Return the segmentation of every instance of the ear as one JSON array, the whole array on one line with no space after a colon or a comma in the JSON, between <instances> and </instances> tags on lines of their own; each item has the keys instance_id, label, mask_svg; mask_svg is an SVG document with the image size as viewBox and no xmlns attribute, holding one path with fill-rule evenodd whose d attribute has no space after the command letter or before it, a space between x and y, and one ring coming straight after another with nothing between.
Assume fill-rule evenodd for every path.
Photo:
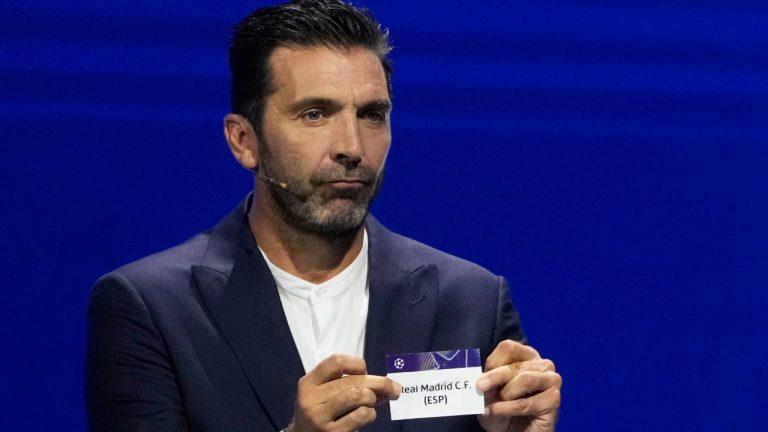
<instances>
[{"instance_id":1,"label":"ear","mask_svg":"<svg viewBox=\"0 0 768 432\"><path fill-rule=\"evenodd\" d=\"M241 115L230 113L223 118L224 134L231 152L243 167L252 171L258 167L258 140L254 129L248 120Z\"/></svg>"}]
</instances>

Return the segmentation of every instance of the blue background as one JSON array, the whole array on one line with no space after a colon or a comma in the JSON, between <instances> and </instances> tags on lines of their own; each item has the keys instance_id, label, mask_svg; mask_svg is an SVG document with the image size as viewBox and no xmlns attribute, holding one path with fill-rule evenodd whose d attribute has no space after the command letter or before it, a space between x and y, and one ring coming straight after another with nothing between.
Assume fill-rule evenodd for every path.
<instances>
[{"instance_id":1,"label":"blue background","mask_svg":"<svg viewBox=\"0 0 768 432\"><path fill-rule=\"evenodd\" d=\"M767 267L768 3L740 1L573 1L403 2L372 0L364 2L390 30L395 48L393 139L387 179L373 212L391 228L507 275L532 344L545 356L554 359L565 380L560 431L710 431L763 429L767 357L765 348ZM96 1L52 2L5 0L0 5L0 125L4 156L0 159L3 286L0 304L0 431L83 430L82 371L84 344L84 312L91 283L100 275L121 264L177 243L215 223L249 191L252 178L232 160L221 134L221 119L228 111L227 47L230 27L260 2L154 1Z\"/></svg>"}]
</instances>

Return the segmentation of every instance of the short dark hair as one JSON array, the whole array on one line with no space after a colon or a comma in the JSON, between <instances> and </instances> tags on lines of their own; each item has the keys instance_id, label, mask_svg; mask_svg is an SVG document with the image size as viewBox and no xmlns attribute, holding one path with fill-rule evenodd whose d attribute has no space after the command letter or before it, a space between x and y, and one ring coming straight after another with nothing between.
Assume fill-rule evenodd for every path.
<instances>
[{"instance_id":1,"label":"short dark hair","mask_svg":"<svg viewBox=\"0 0 768 432\"><path fill-rule=\"evenodd\" d=\"M391 81L392 65L387 55L391 49L388 38L388 31L383 29L367 9L356 7L339 0L295 0L284 4L257 9L235 26L229 49L229 62L231 74L231 109L233 113L240 114L247 118L259 133L262 129L262 120L266 98L276 90L273 85L269 61L270 56L276 48L287 46L324 46L347 49L361 47L369 49L379 57L385 74L388 90L391 97Z\"/></svg>"}]
</instances>

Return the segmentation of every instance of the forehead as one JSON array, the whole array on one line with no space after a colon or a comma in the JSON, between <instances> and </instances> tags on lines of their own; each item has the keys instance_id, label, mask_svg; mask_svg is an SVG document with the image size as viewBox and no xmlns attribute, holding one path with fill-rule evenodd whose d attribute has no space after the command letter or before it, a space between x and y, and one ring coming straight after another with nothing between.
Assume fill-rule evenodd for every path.
<instances>
[{"instance_id":1,"label":"forehead","mask_svg":"<svg viewBox=\"0 0 768 432\"><path fill-rule=\"evenodd\" d=\"M302 47L283 47L276 48L270 57L270 67L276 91L273 96L286 102L307 97L324 97L333 99L347 97L358 99L388 99L386 77L380 60L374 52L366 48L331 48L324 46Z\"/></svg>"}]
</instances>

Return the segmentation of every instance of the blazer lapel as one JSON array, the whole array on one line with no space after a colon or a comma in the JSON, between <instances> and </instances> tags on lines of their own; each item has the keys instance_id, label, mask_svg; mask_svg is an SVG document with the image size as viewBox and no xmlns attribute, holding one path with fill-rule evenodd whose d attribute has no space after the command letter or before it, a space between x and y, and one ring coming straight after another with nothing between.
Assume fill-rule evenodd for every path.
<instances>
[{"instance_id":1,"label":"blazer lapel","mask_svg":"<svg viewBox=\"0 0 768 432\"><path fill-rule=\"evenodd\" d=\"M438 283L436 267L431 264L420 263L415 257L405 257L399 254L405 250L399 244L400 238L384 228L370 215L367 225L370 245L369 266L369 309L366 328L365 357L369 374L386 375L386 355L399 353L428 351L435 324L438 304ZM366 429L372 431L397 431L402 429L407 422L401 421L395 422L390 420L389 405L385 403L377 410L379 419Z\"/></svg>"},{"instance_id":2,"label":"blazer lapel","mask_svg":"<svg viewBox=\"0 0 768 432\"><path fill-rule=\"evenodd\" d=\"M299 378L305 374L287 322L273 277L252 239L246 219L237 224L229 224L229 228L235 228L239 225L239 233L225 232L223 237L212 234L209 250L203 264L192 268L193 274L201 296L210 314L237 358L259 402L277 430L285 427L291 420L293 415L296 387Z\"/></svg>"},{"instance_id":3,"label":"blazer lapel","mask_svg":"<svg viewBox=\"0 0 768 432\"><path fill-rule=\"evenodd\" d=\"M385 356L389 354L429 351L431 337L434 326L437 307L437 281L435 267L431 265L421 266L409 274L397 274L397 270L384 264L383 268L371 271L369 287L370 297L366 332L365 355L369 373L380 375L386 375Z\"/></svg>"}]
</instances>

